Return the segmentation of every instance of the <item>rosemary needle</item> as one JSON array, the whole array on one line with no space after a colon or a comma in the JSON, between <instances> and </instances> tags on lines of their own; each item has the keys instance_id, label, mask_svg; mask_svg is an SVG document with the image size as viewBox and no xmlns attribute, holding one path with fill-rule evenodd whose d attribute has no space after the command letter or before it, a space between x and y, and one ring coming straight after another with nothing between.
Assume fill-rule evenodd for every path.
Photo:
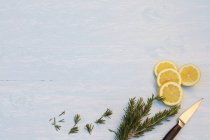
<instances>
[{"instance_id":1,"label":"rosemary needle","mask_svg":"<svg viewBox=\"0 0 210 140\"><path fill-rule=\"evenodd\" d=\"M59 117L63 115L65 115L65 111L64 111L60 113L59 116Z\"/></svg>"}]
</instances>

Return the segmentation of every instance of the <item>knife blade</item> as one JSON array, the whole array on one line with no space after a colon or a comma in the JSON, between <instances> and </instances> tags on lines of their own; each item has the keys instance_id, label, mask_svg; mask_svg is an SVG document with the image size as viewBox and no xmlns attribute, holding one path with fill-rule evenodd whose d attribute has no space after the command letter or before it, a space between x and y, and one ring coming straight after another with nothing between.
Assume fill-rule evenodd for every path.
<instances>
[{"instance_id":1,"label":"knife blade","mask_svg":"<svg viewBox=\"0 0 210 140\"><path fill-rule=\"evenodd\" d=\"M163 139L164 140L173 140L178 133L181 129L190 119L195 112L197 110L201 103L203 99L203 98L199 100L195 103L188 109L179 117L178 122L166 135Z\"/></svg>"}]
</instances>

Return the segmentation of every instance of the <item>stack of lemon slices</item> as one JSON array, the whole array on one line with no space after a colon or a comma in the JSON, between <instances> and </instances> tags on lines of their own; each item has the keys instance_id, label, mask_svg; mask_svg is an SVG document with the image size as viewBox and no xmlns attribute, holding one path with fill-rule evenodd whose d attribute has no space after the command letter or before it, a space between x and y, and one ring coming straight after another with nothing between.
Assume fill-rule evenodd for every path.
<instances>
[{"instance_id":1,"label":"stack of lemon slices","mask_svg":"<svg viewBox=\"0 0 210 140\"><path fill-rule=\"evenodd\" d=\"M154 71L155 74L157 79L158 91L158 95L164 98L163 102L167 105L170 106L172 106L180 104L182 100L183 94L182 90L181 85L186 86L192 86L196 84L199 81L200 77L200 70L195 65L191 64L184 65L178 70L177 66L172 62L170 61L162 61L157 64L156 65Z\"/></svg>"}]
</instances>

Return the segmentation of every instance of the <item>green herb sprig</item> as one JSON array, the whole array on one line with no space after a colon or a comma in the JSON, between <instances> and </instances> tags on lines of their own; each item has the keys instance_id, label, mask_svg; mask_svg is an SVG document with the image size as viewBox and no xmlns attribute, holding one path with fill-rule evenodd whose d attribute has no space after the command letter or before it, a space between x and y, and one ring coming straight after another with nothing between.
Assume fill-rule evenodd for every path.
<instances>
[{"instance_id":1,"label":"green herb sprig","mask_svg":"<svg viewBox=\"0 0 210 140\"><path fill-rule=\"evenodd\" d=\"M81 118L79 114L76 114L74 117L74 125L70 130L68 134L77 133L78 133L79 129L77 125L81 120Z\"/></svg>"},{"instance_id":2,"label":"green herb sprig","mask_svg":"<svg viewBox=\"0 0 210 140\"><path fill-rule=\"evenodd\" d=\"M105 121L107 121L103 118L110 118L110 117L113 113L108 107L107 109L100 118L95 121L96 124L105 124Z\"/></svg>"},{"instance_id":3,"label":"green herb sprig","mask_svg":"<svg viewBox=\"0 0 210 140\"><path fill-rule=\"evenodd\" d=\"M142 98L140 98L136 100L136 98L132 98L130 99L127 107L124 111L125 112L123 116L120 124L118 128L117 127L117 131L109 130L110 131L115 133L115 140L127 140L132 138L133 137L139 137L143 135L146 132L153 130L156 125L160 125L163 120L167 120L170 116L174 116L178 111L180 107L181 106L176 106L169 108L171 109L166 109L157 113L152 117L148 117L149 114L151 110L152 105L154 100L160 100L160 101L164 100L164 99L160 97L155 97L153 94L152 97L147 99L147 101L145 104Z\"/></svg>"},{"instance_id":4,"label":"green herb sprig","mask_svg":"<svg viewBox=\"0 0 210 140\"><path fill-rule=\"evenodd\" d=\"M91 135L92 132L94 128L94 125L90 124L86 124L85 127L85 128L90 135Z\"/></svg>"}]
</instances>

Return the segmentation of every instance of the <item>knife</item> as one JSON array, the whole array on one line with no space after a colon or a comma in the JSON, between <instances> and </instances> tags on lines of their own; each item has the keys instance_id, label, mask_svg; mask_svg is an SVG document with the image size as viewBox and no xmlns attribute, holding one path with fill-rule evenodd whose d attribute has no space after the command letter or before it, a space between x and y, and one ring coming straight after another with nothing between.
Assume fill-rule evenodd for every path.
<instances>
[{"instance_id":1,"label":"knife","mask_svg":"<svg viewBox=\"0 0 210 140\"><path fill-rule=\"evenodd\" d=\"M194 104L179 117L178 122L166 135L163 139L164 140L173 140L180 130L189 120L200 105L203 99L203 98L199 100Z\"/></svg>"}]
</instances>

